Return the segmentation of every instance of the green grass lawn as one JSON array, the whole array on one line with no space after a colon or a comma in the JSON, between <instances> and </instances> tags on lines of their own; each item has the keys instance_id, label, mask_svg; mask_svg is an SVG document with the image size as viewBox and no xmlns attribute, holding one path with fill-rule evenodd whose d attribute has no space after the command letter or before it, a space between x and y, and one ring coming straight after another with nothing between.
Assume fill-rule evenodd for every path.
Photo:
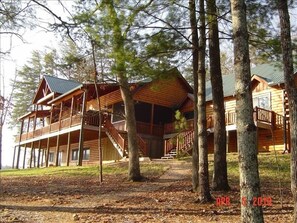
<instances>
[{"instance_id":1,"label":"green grass lawn","mask_svg":"<svg viewBox=\"0 0 297 223\"><path fill-rule=\"evenodd\" d=\"M275 155L272 151L272 153L259 153L258 156L259 172L261 181L266 183L273 182L277 183L280 179L283 184L290 184L290 154L279 154ZM238 153L230 153L227 155L228 177L232 183L239 183L239 174L238 157ZM213 155L209 155L209 164L210 176L212 176L213 168Z\"/></svg>"},{"instance_id":2,"label":"green grass lawn","mask_svg":"<svg viewBox=\"0 0 297 223\"><path fill-rule=\"evenodd\" d=\"M95 176L99 175L99 166L71 166L69 167L61 166L59 167L40 168L22 169L17 170L15 169L1 170L1 176L9 176L13 177L22 176L39 176L43 175L43 176L47 175L64 176ZM167 165L148 163L141 163L141 170L144 176L152 176L161 174L168 168ZM104 175L108 174L112 174L116 175L121 174L128 174L128 163L114 163L112 164L104 164L103 169L103 173Z\"/></svg>"},{"instance_id":3,"label":"green grass lawn","mask_svg":"<svg viewBox=\"0 0 297 223\"><path fill-rule=\"evenodd\" d=\"M283 183L290 183L290 154L277 154L277 161L274 153L260 153L258 156L259 166L259 170L261 181L270 182L277 182L280 178ZM9 170L1 170L1 176L31 176L46 175L69 176L94 176L98 175L99 171L98 166L84 166L80 167L76 166L72 166L70 167L58 167L40 168L36 168L16 170L15 169ZM141 171L144 176L156 176L160 175L168 168L168 164L165 161L164 164L160 163L148 162L141 162ZM236 153L230 153L227 155L228 167L228 176L231 182L235 183L236 185L239 181L238 154ZM103 170L103 174L127 174L128 166L127 162L123 163L119 162L119 163L108 164L104 164ZM209 156L209 160L210 180L212 175L213 169L213 153ZM180 159L184 161L191 162L191 158L189 157Z\"/></svg>"},{"instance_id":4,"label":"green grass lawn","mask_svg":"<svg viewBox=\"0 0 297 223\"><path fill-rule=\"evenodd\" d=\"M274 151L270 153L259 153L258 156L259 171L260 177L262 182L276 182L280 179L282 183L286 184L290 184L290 154L281 154L277 153L275 156ZM228 178L232 183L237 184L239 183L239 172L238 157L238 153L228 153L227 156ZM211 180L213 171L214 159L213 154L209 154L209 175ZM191 157L185 157L179 159L184 161L191 162Z\"/></svg>"}]
</instances>

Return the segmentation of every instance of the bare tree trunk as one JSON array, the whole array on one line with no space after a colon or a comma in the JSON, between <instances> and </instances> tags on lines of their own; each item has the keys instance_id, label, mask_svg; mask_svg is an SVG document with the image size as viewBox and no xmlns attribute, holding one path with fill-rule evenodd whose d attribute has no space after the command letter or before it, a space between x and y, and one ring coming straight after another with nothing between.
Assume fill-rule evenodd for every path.
<instances>
[{"instance_id":1,"label":"bare tree trunk","mask_svg":"<svg viewBox=\"0 0 297 223\"><path fill-rule=\"evenodd\" d=\"M200 24L199 31L200 35L198 61L198 90L197 94L198 102L198 112L199 110L198 119L198 135L199 157L199 184L198 191L199 201L205 203L203 202L208 202L212 200L210 193L209 181L208 160L207 136L206 113L206 103L205 96L206 98L205 88L206 90L205 84L206 80L205 59L206 51L205 53L206 46L205 23L205 19L204 0L199 1L200 20Z\"/></svg>"},{"instance_id":2,"label":"bare tree trunk","mask_svg":"<svg viewBox=\"0 0 297 223\"><path fill-rule=\"evenodd\" d=\"M128 179L134 181L138 181L142 179L140 172L139 157L139 153L137 139L136 125L135 112L134 103L131 92L129 89L129 87L127 79L124 75L119 75L119 81L121 89L121 92L125 107L126 127L127 125L128 138L129 160Z\"/></svg>"},{"instance_id":3,"label":"bare tree trunk","mask_svg":"<svg viewBox=\"0 0 297 223\"><path fill-rule=\"evenodd\" d=\"M291 145L291 190L293 195L294 203L294 216L293 221L296 223L297 221L297 160L297 140L296 136L297 128L297 91L296 84L294 76L293 63L292 49L290 29L290 19L288 9L288 2L283 0L278 0L278 9L280 22L281 34L281 43L283 58L283 67L284 71L285 87L288 97L289 107L290 129L291 137L290 135Z\"/></svg>"},{"instance_id":4,"label":"bare tree trunk","mask_svg":"<svg viewBox=\"0 0 297 223\"><path fill-rule=\"evenodd\" d=\"M98 141L99 165L99 182L102 183L103 181L103 159L102 142L101 138L102 134L102 117L101 108L100 97L98 88L97 83L97 81L99 77L97 70L97 65L95 57L95 43L92 39L91 41L92 51L92 57L94 69L94 83L96 94L98 110L98 117L99 121L98 126L99 126L98 131Z\"/></svg>"},{"instance_id":5,"label":"bare tree trunk","mask_svg":"<svg viewBox=\"0 0 297 223\"><path fill-rule=\"evenodd\" d=\"M220 50L218 30L217 13L215 0L207 0L207 15L209 26L209 49L210 71L210 75L212 87L213 112L214 122L214 169L212 183L212 190L229 190L230 188L228 184L227 172L226 149L226 136L225 113L224 102L223 85L221 68L220 55Z\"/></svg>"},{"instance_id":6,"label":"bare tree trunk","mask_svg":"<svg viewBox=\"0 0 297 223\"><path fill-rule=\"evenodd\" d=\"M198 185L199 181L198 174L199 168L198 164L199 160L198 147L198 139L197 118L198 114L197 105L197 99L198 77L198 54L199 46L198 31L196 15L196 9L195 0L189 0L190 19L192 38L192 65L193 69L194 91L194 140L192 152L192 187L193 191L198 191Z\"/></svg>"},{"instance_id":7,"label":"bare tree trunk","mask_svg":"<svg viewBox=\"0 0 297 223\"><path fill-rule=\"evenodd\" d=\"M236 84L235 88L236 98L236 111L237 119L236 123L237 129L237 143L239 151L240 190L241 192L241 222L264 222L262 207L253 205L253 199L261 197L260 186L260 182L258 168L257 148L256 127L253 120L253 113L251 84L250 62L249 55L248 36L246 18L246 6L244 0L231 0L231 7L233 31L234 47L234 62L236 78Z\"/></svg>"}]
</instances>

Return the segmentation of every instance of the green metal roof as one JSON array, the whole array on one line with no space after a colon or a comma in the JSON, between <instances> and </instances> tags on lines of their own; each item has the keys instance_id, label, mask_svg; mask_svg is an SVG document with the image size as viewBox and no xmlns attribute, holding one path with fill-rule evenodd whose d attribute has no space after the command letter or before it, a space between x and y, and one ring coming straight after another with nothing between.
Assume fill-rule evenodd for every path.
<instances>
[{"instance_id":1,"label":"green metal roof","mask_svg":"<svg viewBox=\"0 0 297 223\"><path fill-rule=\"evenodd\" d=\"M48 85L51 91L56 93L63 94L81 85L83 85L82 84L76 81L63 79L61 78L51 76L47 75L44 75L44 78Z\"/></svg>"},{"instance_id":2,"label":"green metal roof","mask_svg":"<svg viewBox=\"0 0 297 223\"><path fill-rule=\"evenodd\" d=\"M284 83L284 75L282 67L282 65L277 63L272 63L270 64L265 64L259 65L251 69L251 75L253 76L255 75L260 77L266 81L267 81L268 85L272 86L275 85L279 84Z\"/></svg>"},{"instance_id":3,"label":"green metal roof","mask_svg":"<svg viewBox=\"0 0 297 223\"><path fill-rule=\"evenodd\" d=\"M265 64L259 65L251 69L251 73L252 77L255 75L265 80L268 84L268 85L272 86L284 83L284 77L282 68L281 64L273 63L269 64ZM223 75L222 79L223 81L223 85L224 97L233 96L235 92L235 77L234 73L229 75ZM207 80L206 87L206 101L211 101L212 97L211 82Z\"/></svg>"}]
</instances>

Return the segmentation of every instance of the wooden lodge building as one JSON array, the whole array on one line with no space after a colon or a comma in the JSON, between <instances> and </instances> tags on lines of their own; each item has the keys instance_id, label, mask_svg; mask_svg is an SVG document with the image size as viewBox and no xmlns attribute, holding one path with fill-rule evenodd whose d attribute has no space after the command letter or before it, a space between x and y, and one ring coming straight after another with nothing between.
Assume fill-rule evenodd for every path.
<instances>
[{"instance_id":1,"label":"wooden lodge building","mask_svg":"<svg viewBox=\"0 0 297 223\"><path fill-rule=\"evenodd\" d=\"M40 82L32 102L35 110L30 112L19 118L21 125L20 133L16 138L14 150L13 167L18 168L47 166L70 165L79 165L98 164L99 159L98 144L99 121L99 100L101 110L101 120L103 160L118 160L128 155L124 108L118 84L97 83L97 87L94 83L80 83L73 81L45 75ZM137 124L138 142L141 156L153 158L171 158L174 150L181 154L190 154L193 142L193 89L175 68L166 78L145 81L129 84L135 103L135 111ZM270 151L274 149L283 151L289 149L288 115L287 100L284 88L283 74L280 67L269 65L261 65L252 69L251 85L253 92L254 118L257 129L259 152ZM235 75L225 75L223 79L225 102L227 138L227 152L237 152L236 131L235 98ZM209 81L206 85L208 141L209 153L213 152L213 127L211 86ZM182 131L175 128L175 110L180 110L187 121L187 128ZM30 153L29 162L24 158ZM96 87L100 97L100 101L96 95Z\"/></svg>"}]
</instances>

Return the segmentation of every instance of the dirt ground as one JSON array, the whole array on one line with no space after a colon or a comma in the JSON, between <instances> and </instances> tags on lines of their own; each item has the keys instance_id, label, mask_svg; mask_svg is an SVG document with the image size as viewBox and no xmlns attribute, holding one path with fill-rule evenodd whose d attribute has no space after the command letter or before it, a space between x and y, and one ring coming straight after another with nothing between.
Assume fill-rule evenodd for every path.
<instances>
[{"instance_id":1,"label":"dirt ground","mask_svg":"<svg viewBox=\"0 0 297 223\"><path fill-rule=\"evenodd\" d=\"M124 175L110 176L104 176L104 182L99 184L97 177L70 177L64 178L55 176L39 177L25 177L9 178L1 177L0 222L18 222L39 223L46 222L53 223L90 222L123 222L127 223L148 222L240 222L240 198L238 186L231 182L232 191L226 192L211 192L215 199L213 203L207 204L196 203L196 194L191 192L191 182L190 163L178 161L164 161L171 167L161 176L151 177L143 182L127 182ZM277 186L265 181L262 185L263 198L260 202L263 206L265 222L292 222L293 205L289 188L283 188L281 197Z\"/></svg>"}]
</instances>

